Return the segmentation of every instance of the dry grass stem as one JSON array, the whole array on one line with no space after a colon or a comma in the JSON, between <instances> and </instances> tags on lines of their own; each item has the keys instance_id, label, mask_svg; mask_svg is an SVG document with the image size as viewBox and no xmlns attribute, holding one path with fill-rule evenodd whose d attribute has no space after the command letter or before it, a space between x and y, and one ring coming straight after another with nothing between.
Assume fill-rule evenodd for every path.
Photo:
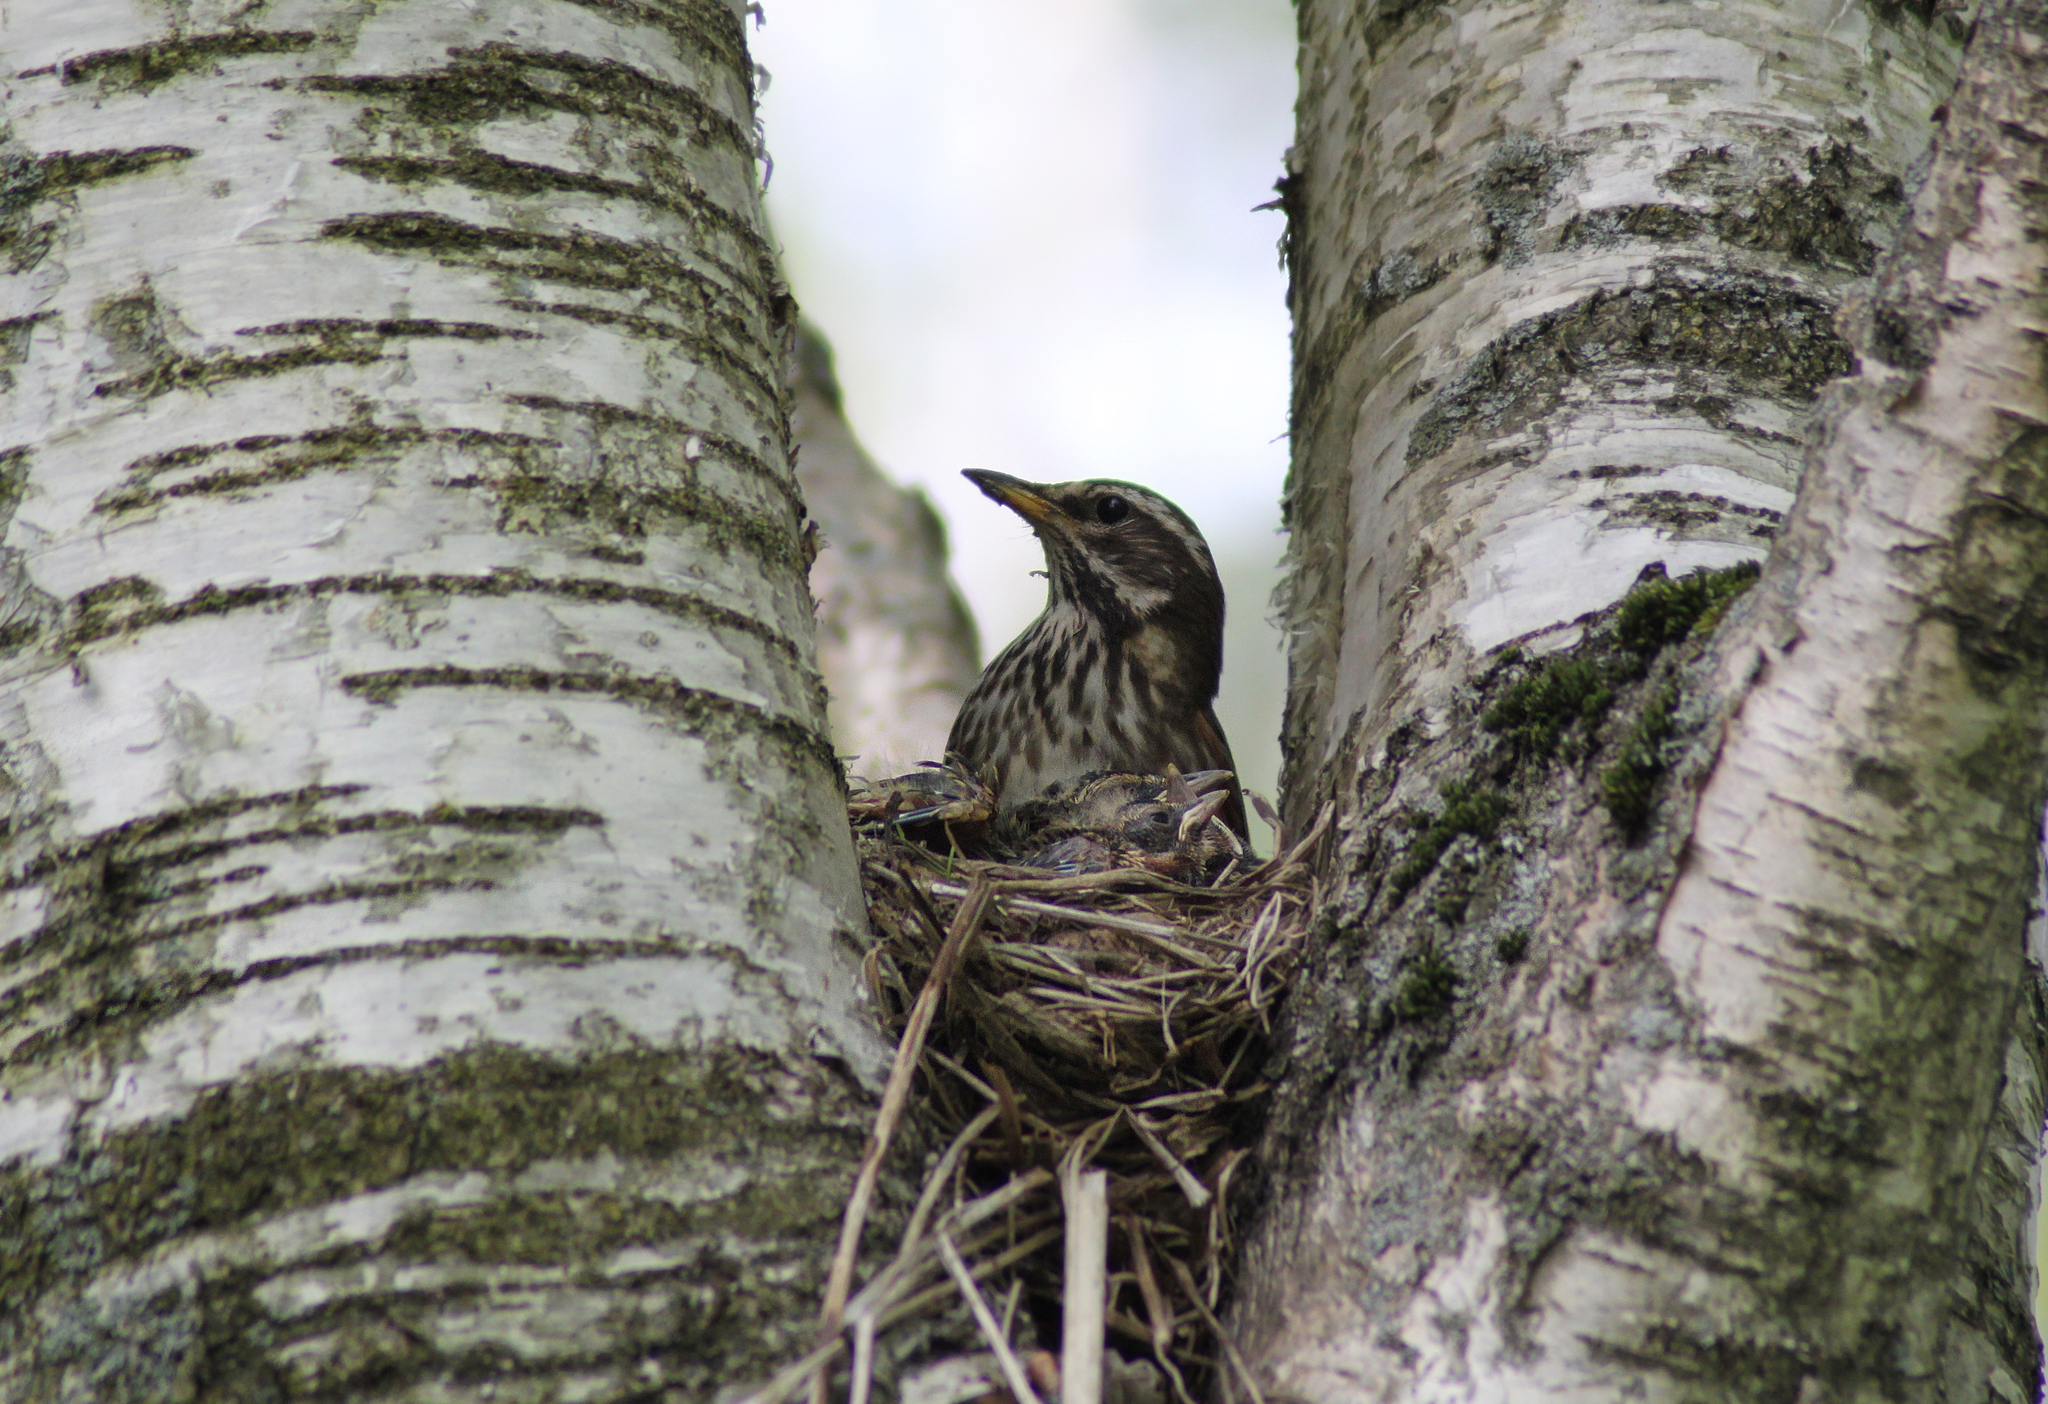
<instances>
[{"instance_id":1,"label":"dry grass stem","mask_svg":"<svg viewBox=\"0 0 2048 1404\"><path fill-rule=\"evenodd\" d=\"M1142 1142L1170 1173L1194 1209L1202 1209L1209 1204L1213 1196L1188 1169L1166 1146L1140 1116L1126 1108L1122 1114Z\"/></svg>"},{"instance_id":2,"label":"dry grass stem","mask_svg":"<svg viewBox=\"0 0 2048 1404\"><path fill-rule=\"evenodd\" d=\"M1065 1216L1061 1374L1062 1388L1060 1404L1100 1404L1102 1389L1109 1211L1108 1172L1101 1170L1084 1170L1078 1141L1063 1161L1060 1184Z\"/></svg>"},{"instance_id":3,"label":"dry grass stem","mask_svg":"<svg viewBox=\"0 0 2048 1404\"><path fill-rule=\"evenodd\" d=\"M986 883L977 885L965 898L941 946L905 1026L876 1121L863 1156L831 1266L821 1321L821 1336L830 1336L839 1329L861 1233L879 1171L902 1113L937 1003L947 984L966 938L978 923L989 897Z\"/></svg>"},{"instance_id":4,"label":"dry grass stem","mask_svg":"<svg viewBox=\"0 0 2048 1404\"><path fill-rule=\"evenodd\" d=\"M942 1232L937 1237L937 1247L944 1264L967 1303L977 1325L996 1358L1017 1404L1039 1404L1020 1362L1010 1348L1005 1332L988 1307L959 1253L949 1237Z\"/></svg>"},{"instance_id":5,"label":"dry grass stem","mask_svg":"<svg viewBox=\"0 0 2048 1404\"><path fill-rule=\"evenodd\" d=\"M1232 1340L1220 1324L1185 1263L1176 1258L1170 1260L1196 1310L1221 1346L1236 1376L1246 1391L1253 1404L1264 1404L1263 1395Z\"/></svg>"}]
</instances>

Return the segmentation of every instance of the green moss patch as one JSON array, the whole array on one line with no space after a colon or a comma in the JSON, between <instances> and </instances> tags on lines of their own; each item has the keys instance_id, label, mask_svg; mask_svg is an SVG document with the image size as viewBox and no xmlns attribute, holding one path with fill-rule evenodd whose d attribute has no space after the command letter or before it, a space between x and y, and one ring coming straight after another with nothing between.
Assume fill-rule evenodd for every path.
<instances>
[{"instance_id":1,"label":"green moss patch","mask_svg":"<svg viewBox=\"0 0 2048 1404\"><path fill-rule=\"evenodd\" d=\"M1499 833L1527 791L1545 791L1551 766L1577 766L1601 755L1596 794L1617 827L1633 842L1647 833L1683 698L1671 670L1646 688L1667 649L1713 630L1731 602L1758 579L1758 566L1746 563L1720 570L1699 570L1677 579L1649 575L1597 621L1588 621L1586 637L1572 649L1533 662L1513 645L1502 650L1480 688L1493 699L1480 710L1479 725L1499 739L1473 776L1443 785L1437 810L1413 809L1406 814L1407 842L1396 848L1377 895L1389 912L1433 879L1425 912L1443 926L1459 927L1475 902L1488 903ZM1603 743L1601 732L1617 707L1632 713L1625 736ZM1504 965L1522 958L1527 933L1496 950ZM1455 844L1469 836L1477 846L1446 863Z\"/></svg>"},{"instance_id":2,"label":"green moss patch","mask_svg":"<svg viewBox=\"0 0 2048 1404\"><path fill-rule=\"evenodd\" d=\"M1502 736L1519 754L1547 757L1557 753L1562 740L1576 729L1580 744L1601 724L1614 697L1606 669L1596 660L1560 655L1546 659L1528 676L1517 681L1482 716L1483 727Z\"/></svg>"},{"instance_id":3,"label":"green moss patch","mask_svg":"<svg viewBox=\"0 0 2048 1404\"><path fill-rule=\"evenodd\" d=\"M1502 737L1519 757L1579 759L1588 754L1620 690L1641 679L1662 650L1690 636L1709 632L1718 624L1727 606L1757 580L1760 568L1751 561L1720 570L1697 570L1677 579L1653 578L1640 582L1623 599L1608 631L1606 642L1548 658L1526 676L1514 682L1482 715L1482 726Z\"/></svg>"},{"instance_id":4,"label":"green moss patch","mask_svg":"<svg viewBox=\"0 0 2048 1404\"><path fill-rule=\"evenodd\" d=\"M1600 773L1602 800L1617 826L1631 839L1642 836L1650 818L1655 785L1667 767L1661 750L1672 729L1672 717L1677 701L1676 684L1666 684L1645 704L1622 745L1617 759Z\"/></svg>"},{"instance_id":5,"label":"green moss patch","mask_svg":"<svg viewBox=\"0 0 2048 1404\"><path fill-rule=\"evenodd\" d=\"M1417 831L1402 859L1387 879L1395 900L1405 895L1433 870L1444 852L1458 837L1470 835L1485 841L1491 839L1510 806L1502 793L1455 780L1441 787L1442 809L1434 814L1419 812L1411 815L1409 822Z\"/></svg>"},{"instance_id":6,"label":"green moss patch","mask_svg":"<svg viewBox=\"0 0 2048 1404\"><path fill-rule=\"evenodd\" d=\"M1697 570L1675 579L1652 579L1638 584L1624 599L1614 625L1616 642L1645 661L1663 648L1696 632L1709 633L1718 623L1728 605L1756 582L1761 567L1753 561L1718 570Z\"/></svg>"},{"instance_id":7,"label":"green moss patch","mask_svg":"<svg viewBox=\"0 0 2048 1404\"><path fill-rule=\"evenodd\" d=\"M1397 1023L1422 1022L1448 1010L1454 1002L1460 979L1452 965L1433 948L1425 947L1414 955L1402 969L1386 1007L1387 1015Z\"/></svg>"}]
</instances>

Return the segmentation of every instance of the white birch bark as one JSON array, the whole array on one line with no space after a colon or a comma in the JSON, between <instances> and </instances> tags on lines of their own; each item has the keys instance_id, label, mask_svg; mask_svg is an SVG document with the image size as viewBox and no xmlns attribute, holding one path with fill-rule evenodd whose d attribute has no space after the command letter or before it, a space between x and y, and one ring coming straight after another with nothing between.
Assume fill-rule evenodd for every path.
<instances>
[{"instance_id":1,"label":"white birch bark","mask_svg":"<svg viewBox=\"0 0 2048 1404\"><path fill-rule=\"evenodd\" d=\"M7 480L0 752L7 822L0 975L0 1392L7 1400L695 1398L777 1360L806 1330L878 1051L859 1015L848 937L865 928L813 658L782 377L792 314L763 235L742 14L725 0L191 3L91 2L0 10L6 64L0 361Z\"/></svg>"},{"instance_id":2,"label":"white birch bark","mask_svg":"<svg viewBox=\"0 0 2048 1404\"><path fill-rule=\"evenodd\" d=\"M1847 366L1831 317L1844 289L1866 275L1899 210L1900 182L1953 78L1959 22L1868 0L1655 2L1304 0L1298 144L1287 155L1296 375L1288 528L1292 691L1285 732L1290 813L1311 816L1354 726L1382 736L1403 716L1438 714L1479 653L1525 635L1539 649L1569 644L1575 617L1615 600L1649 561L1680 572L1761 557L1796 485L1800 429L1813 390Z\"/></svg>"},{"instance_id":3,"label":"white birch bark","mask_svg":"<svg viewBox=\"0 0 2048 1404\"><path fill-rule=\"evenodd\" d=\"M1609 772L1554 754L1504 763L1479 721L1509 660L1424 712L1413 680L1474 645L1466 634L1367 693L1408 698L1393 727L1353 721L1361 766L1337 790L1348 821L1318 977L1297 1012L1293 1088L1277 1120L1267 1209L1244 1265L1237 1323L1271 1391L1313 1400L2036 1400L2042 1387L2032 1258L2044 1092L2043 951L2027 947L2048 765L2048 382L2039 353L2048 293L2048 13L2026 0L1987 12L1897 248L1849 319L1858 372L1829 393L1783 542L1715 642L1687 668L1662 662L1582 741L1604 760L1660 706L1654 819L1632 843L1599 802ZM1447 777L1433 833L1450 836L1433 870L1395 867L1418 849L1387 821ZM1445 818L1491 783L1500 829ZM1588 649L1611 646L1613 615L1586 628Z\"/></svg>"},{"instance_id":4,"label":"white birch bark","mask_svg":"<svg viewBox=\"0 0 2048 1404\"><path fill-rule=\"evenodd\" d=\"M948 573L945 527L921 491L893 484L862 447L844 413L830 347L808 326L800 331L792 425L798 448L797 475L820 538L809 581L817 599L818 660L826 684L833 741L858 774L875 777L900 773L921 761L941 759L954 715L980 675L979 646L974 622Z\"/></svg>"}]
</instances>

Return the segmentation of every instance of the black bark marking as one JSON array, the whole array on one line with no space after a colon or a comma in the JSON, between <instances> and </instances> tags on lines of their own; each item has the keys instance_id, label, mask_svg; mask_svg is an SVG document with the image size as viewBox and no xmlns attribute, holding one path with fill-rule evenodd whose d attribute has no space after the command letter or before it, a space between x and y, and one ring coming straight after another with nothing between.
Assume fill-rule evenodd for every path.
<instances>
[{"instance_id":1,"label":"black bark marking","mask_svg":"<svg viewBox=\"0 0 2048 1404\"><path fill-rule=\"evenodd\" d=\"M563 51L541 52L502 42L450 51L451 63L442 68L400 75L321 75L299 81L302 90L398 101L410 121L430 127L470 127L514 113L531 116L557 111L647 129L669 140L681 135L697 146L717 140L748 156L754 151L753 134L690 88L664 81L626 63Z\"/></svg>"},{"instance_id":2,"label":"black bark marking","mask_svg":"<svg viewBox=\"0 0 2048 1404\"><path fill-rule=\"evenodd\" d=\"M1523 134L1505 138L1494 150L1474 182L1474 196L1488 235L1483 250L1484 262L1514 266L1526 262L1534 248L1536 235L1558 184L1577 161L1577 155Z\"/></svg>"},{"instance_id":3,"label":"black bark marking","mask_svg":"<svg viewBox=\"0 0 2048 1404\"><path fill-rule=\"evenodd\" d=\"M665 677L553 671L520 665L479 670L447 664L346 675L341 680L342 688L375 704L391 704L406 692L425 688L480 687L516 692L598 696L645 706L659 713L675 716L710 741L731 727L776 740L790 753L823 765L833 775L841 773L837 754L825 739L808 726L788 718L773 716L755 705L711 691L688 687Z\"/></svg>"},{"instance_id":4,"label":"black bark marking","mask_svg":"<svg viewBox=\"0 0 2048 1404\"><path fill-rule=\"evenodd\" d=\"M1443 452L1470 429L1500 435L1542 418L1562 404L1564 387L1576 380L1623 368L1687 366L1708 370L1755 391L1799 402L1809 401L1820 385L1850 369L1849 349L1834 329L1832 308L1811 297L1760 281L1691 288L1665 279L1647 288L1597 291L1573 306L1514 325L1468 363L1435 395L1411 434L1405 458L1414 465Z\"/></svg>"},{"instance_id":5,"label":"black bark marking","mask_svg":"<svg viewBox=\"0 0 2048 1404\"><path fill-rule=\"evenodd\" d=\"M783 405L785 391L763 380L753 365L779 363L779 348L770 342L771 329L781 325L782 295L768 247L753 236L760 263L751 275L707 256L702 259L728 280L724 285L654 245L584 232L554 234L476 225L432 212L343 216L323 223L321 236L354 242L379 251L429 257L449 266L478 266L525 282L537 278L648 299L683 314L694 325L718 332L741 349L737 353L713 336L700 333L682 343L733 381L750 389L769 408ZM381 176L398 180L402 169L417 178L455 178L455 171L437 172L430 161L414 167L378 167ZM758 327L730 310L737 289L761 316ZM494 167L508 181L526 180L529 192L544 189L546 182ZM481 165L472 174L484 178Z\"/></svg>"},{"instance_id":6,"label":"black bark marking","mask_svg":"<svg viewBox=\"0 0 2048 1404\"><path fill-rule=\"evenodd\" d=\"M390 358L384 349L386 341L443 337L477 341L503 338L534 339L535 333L478 323L403 319L366 320L314 319L239 330L239 336L295 336L307 338L310 344L253 355L226 353L196 356L175 349L172 317L145 287L141 292L103 302L94 311L93 325L125 363L143 362L137 372L103 381L93 387L94 396L134 396L144 400L172 390L203 389L226 382L265 377L323 365L346 364L366 365Z\"/></svg>"},{"instance_id":7,"label":"black bark marking","mask_svg":"<svg viewBox=\"0 0 2048 1404\"><path fill-rule=\"evenodd\" d=\"M483 576L444 574L414 575L376 573L275 586L207 587L171 605L156 603L153 593L116 592L137 602L125 610L105 598L81 605L66 643L77 646L187 619L340 594L423 594L494 599L529 593L595 604L637 604L715 628L741 632L779 651L790 663L803 660L798 644L749 616L716 603L662 589L584 577L540 577L518 569L502 569Z\"/></svg>"},{"instance_id":8,"label":"black bark marking","mask_svg":"<svg viewBox=\"0 0 2048 1404\"><path fill-rule=\"evenodd\" d=\"M223 62L245 57L306 51L318 43L318 35L308 31L236 31L162 40L126 48L96 51L58 65L55 70L65 85L97 80L106 88L130 87L144 91L190 73L216 73ZM23 77L47 74L51 68L25 71Z\"/></svg>"},{"instance_id":9,"label":"black bark marking","mask_svg":"<svg viewBox=\"0 0 2048 1404\"><path fill-rule=\"evenodd\" d=\"M1694 149L1659 179L1667 188L1712 200L1706 208L1667 204L1617 206L1576 215L1559 234L1560 247L1610 244L1629 237L1669 243L1711 236L1736 247L1783 255L1795 262L1868 276L1875 267L1882 235L1895 223L1903 201L1903 183L1851 144L1833 140L1807 149L1804 171L1791 171L1775 162L1761 174L1735 158L1727 147Z\"/></svg>"}]
</instances>

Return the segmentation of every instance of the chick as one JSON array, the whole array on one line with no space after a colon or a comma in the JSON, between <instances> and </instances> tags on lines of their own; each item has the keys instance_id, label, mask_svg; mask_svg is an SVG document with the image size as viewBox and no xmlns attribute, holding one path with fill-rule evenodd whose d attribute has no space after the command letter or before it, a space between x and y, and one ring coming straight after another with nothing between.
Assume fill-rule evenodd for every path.
<instances>
[{"instance_id":1,"label":"chick","mask_svg":"<svg viewBox=\"0 0 2048 1404\"><path fill-rule=\"evenodd\" d=\"M849 815L856 823L892 821L906 832L963 831L977 835L996 812L997 792L987 778L974 775L958 757L949 757L947 763L922 762L918 770L880 780L858 782L849 799Z\"/></svg>"},{"instance_id":2,"label":"chick","mask_svg":"<svg viewBox=\"0 0 2048 1404\"><path fill-rule=\"evenodd\" d=\"M1165 777L1110 773L1084 777L1071 792L1037 803L1043 807L1043 827L1037 836L1038 848L1023 859L1024 865L1052 870L1064 875L1126 869L1147 871L1184 883L1202 883L1244 850L1241 841L1216 818L1232 794L1230 771L1207 771L1184 777L1170 765Z\"/></svg>"}]
</instances>

